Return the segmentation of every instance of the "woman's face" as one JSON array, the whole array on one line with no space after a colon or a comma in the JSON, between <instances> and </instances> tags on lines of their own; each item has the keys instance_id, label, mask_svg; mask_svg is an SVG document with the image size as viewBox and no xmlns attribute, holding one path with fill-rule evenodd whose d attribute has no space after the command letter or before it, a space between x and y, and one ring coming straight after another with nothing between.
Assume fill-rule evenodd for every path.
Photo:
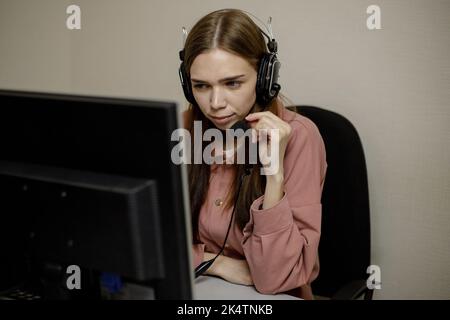
<instances>
[{"instance_id":1,"label":"woman's face","mask_svg":"<svg viewBox=\"0 0 450 320\"><path fill-rule=\"evenodd\" d=\"M195 99L204 115L218 128L223 130L229 128L239 120L243 119L254 105L256 98L255 90L257 73L249 63L244 58L220 49L211 49L197 56L192 63L190 71L192 88Z\"/></svg>"}]
</instances>

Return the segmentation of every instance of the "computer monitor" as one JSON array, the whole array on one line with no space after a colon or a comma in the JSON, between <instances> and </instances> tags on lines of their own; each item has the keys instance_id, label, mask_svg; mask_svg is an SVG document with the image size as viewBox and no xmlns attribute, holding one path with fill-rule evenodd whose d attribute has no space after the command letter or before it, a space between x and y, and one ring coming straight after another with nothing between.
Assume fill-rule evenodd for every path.
<instances>
[{"instance_id":1,"label":"computer monitor","mask_svg":"<svg viewBox=\"0 0 450 320\"><path fill-rule=\"evenodd\" d=\"M172 132L180 126L180 118L176 103L153 101L0 90L0 252L4 253L0 269L0 290L13 285L28 274L36 274L35 262L47 262L61 266L74 265L90 272L108 272L154 289L155 299L192 299L193 277L191 258L191 234L186 171L184 166L171 162L171 151L175 144L171 139Z\"/></svg>"}]
</instances>

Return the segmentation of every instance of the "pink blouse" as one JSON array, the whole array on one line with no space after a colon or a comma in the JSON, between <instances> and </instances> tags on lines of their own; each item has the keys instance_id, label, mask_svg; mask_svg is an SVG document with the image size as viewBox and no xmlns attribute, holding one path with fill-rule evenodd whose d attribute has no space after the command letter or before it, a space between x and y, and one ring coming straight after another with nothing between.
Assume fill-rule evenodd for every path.
<instances>
[{"instance_id":1,"label":"pink blouse","mask_svg":"<svg viewBox=\"0 0 450 320\"><path fill-rule=\"evenodd\" d=\"M283 107L280 117L291 125L292 130L284 158L284 196L277 204L267 209L259 209L264 199L264 195L254 201L250 209L250 220L241 232L236 224L231 229L223 254L230 257L247 260L256 291L266 294L273 294L287 292L305 299L313 299L310 283L318 276L319 268L318 251L321 229L321 196L327 167L324 143L317 127L310 119ZM233 208L224 212L223 205L218 205L217 199L225 199L233 179L232 170L228 165L213 165L211 169L210 184L207 197L201 209L199 219L199 234L201 243L193 246L194 268L203 261L204 252L218 253L223 243Z\"/></svg>"}]
</instances>

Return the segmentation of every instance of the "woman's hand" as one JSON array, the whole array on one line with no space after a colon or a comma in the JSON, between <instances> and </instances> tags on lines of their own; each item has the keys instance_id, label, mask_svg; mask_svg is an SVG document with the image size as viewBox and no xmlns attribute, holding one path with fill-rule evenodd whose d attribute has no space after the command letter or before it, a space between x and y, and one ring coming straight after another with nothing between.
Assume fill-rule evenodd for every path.
<instances>
[{"instance_id":1,"label":"woman's hand","mask_svg":"<svg viewBox=\"0 0 450 320\"><path fill-rule=\"evenodd\" d=\"M212 275L220 277L229 282L236 284L251 286L253 282L248 265L245 259L236 259L220 255L215 261L211 267L206 271L206 274ZM208 260L214 258L215 254L205 252L204 260Z\"/></svg>"},{"instance_id":2,"label":"woman's hand","mask_svg":"<svg viewBox=\"0 0 450 320\"><path fill-rule=\"evenodd\" d=\"M245 117L252 129L255 129L257 137L252 136L253 142L257 142L253 139L259 140L259 153L261 162L266 169L265 174L269 176L274 175L283 176L283 162L286 149L292 129L290 125L268 110L263 112L258 112L252 113ZM268 150L278 152L274 155L268 154Z\"/></svg>"},{"instance_id":3,"label":"woman's hand","mask_svg":"<svg viewBox=\"0 0 450 320\"><path fill-rule=\"evenodd\" d=\"M263 166L263 170L262 174L266 175L266 186L264 196L263 209L273 208L284 196L284 165L283 167L285 153L292 129L290 125L269 111L249 114L245 119L249 121L251 127L257 131L259 144L258 143L260 160ZM270 156L267 152L270 148Z\"/></svg>"}]
</instances>

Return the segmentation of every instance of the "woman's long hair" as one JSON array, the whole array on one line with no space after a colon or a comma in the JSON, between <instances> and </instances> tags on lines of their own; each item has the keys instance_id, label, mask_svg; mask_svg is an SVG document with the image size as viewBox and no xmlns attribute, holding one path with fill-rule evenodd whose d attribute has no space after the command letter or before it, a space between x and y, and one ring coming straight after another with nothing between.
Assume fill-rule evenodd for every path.
<instances>
[{"instance_id":1,"label":"woman's long hair","mask_svg":"<svg viewBox=\"0 0 450 320\"><path fill-rule=\"evenodd\" d=\"M213 48L218 48L239 56L247 60L257 72L261 58L267 52L265 39L256 24L242 11L234 9L224 9L210 13L197 22L188 35L185 45L185 65L187 73L190 79L190 68L195 58L202 53ZM210 165L204 163L196 164L192 161L188 167L193 236L195 244L199 242L199 236L198 227L200 210L207 196L210 177ZM249 213L252 202L264 193L266 181L265 176L261 175L259 169L262 165L258 161L249 177L243 180L239 198L236 205L235 220L241 231L249 219ZM186 120L186 128L194 136L194 121L202 121L202 135L209 128L215 127L210 120L205 117L197 105L189 104ZM244 164L233 164L234 176L232 186L225 201L224 209L230 209L238 196L237 192L240 176L244 175ZM265 108L279 117L282 104L280 99L273 99ZM203 141L202 151L208 145ZM261 106L255 106L255 111L260 110Z\"/></svg>"}]
</instances>

